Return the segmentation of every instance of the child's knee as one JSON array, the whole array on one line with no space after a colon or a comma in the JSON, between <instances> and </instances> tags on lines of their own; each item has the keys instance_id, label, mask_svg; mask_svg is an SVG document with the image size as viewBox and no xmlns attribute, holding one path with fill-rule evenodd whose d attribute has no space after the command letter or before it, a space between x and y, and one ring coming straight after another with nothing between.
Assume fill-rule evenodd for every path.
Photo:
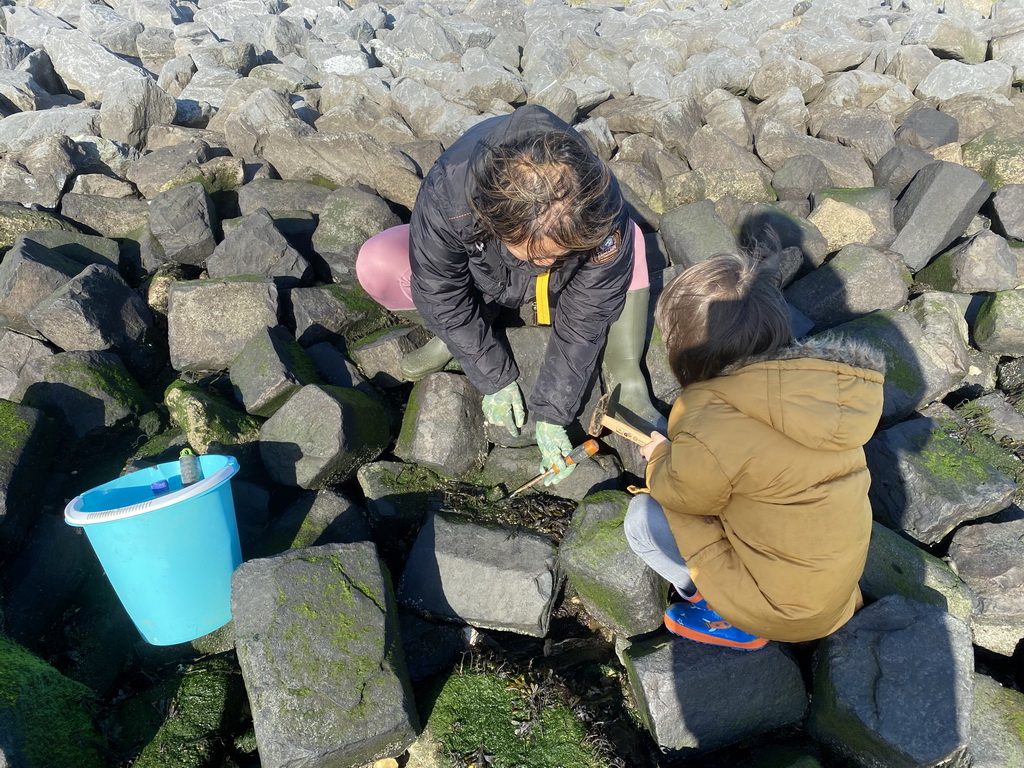
<instances>
[{"instance_id":1,"label":"child's knee","mask_svg":"<svg viewBox=\"0 0 1024 768\"><path fill-rule=\"evenodd\" d=\"M623 525L626 538L634 550L640 548L648 548L654 539L651 534L650 517L656 507L660 512L660 505L647 493L642 493L634 496L631 500L625 516Z\"/></svg>"}]
</instances>

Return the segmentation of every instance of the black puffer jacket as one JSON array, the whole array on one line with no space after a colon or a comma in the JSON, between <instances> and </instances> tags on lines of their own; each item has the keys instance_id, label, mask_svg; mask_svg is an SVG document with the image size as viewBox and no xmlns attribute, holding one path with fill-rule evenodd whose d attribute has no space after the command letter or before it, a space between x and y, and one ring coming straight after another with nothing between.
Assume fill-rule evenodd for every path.
<instances>
[{"instance_id":1,"label":"black puffer jacket","mask_svg":"<svg viewBox=\"0 0 1024 768\"><path fill-rule=\"evenodd\" d=\"M478 242L476 222L469 204L474 167L485 155L484 147L498 145L523 137L555 129L578 133L546 109L527 105L508 115L490 118L472 127L439 158L422 183L411 218L410 247L413 297L428 329L444 340L474 385L484 394L494 393L518 378L519 371L504 340L495 334L482 309L490 301L515 308L535 299L536 277L545 270L513 257L499 241ZM633 230L624 205L620 205L620 216L609 247L576 254L560 262L552 270L549 283L552 311L552 330L544 361L528 406L534 419L566 426L578 413L587 383L593 373L609 327L622 311L633 268ZM622 202L618 185L614 181L608 192Z\"/></svg>"}]
</instances>

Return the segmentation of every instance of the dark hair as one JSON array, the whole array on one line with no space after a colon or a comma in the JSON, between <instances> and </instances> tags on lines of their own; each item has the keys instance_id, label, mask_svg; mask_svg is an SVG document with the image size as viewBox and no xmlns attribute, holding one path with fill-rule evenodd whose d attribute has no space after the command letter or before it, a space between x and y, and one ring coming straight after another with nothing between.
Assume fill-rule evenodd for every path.
<instances>
[{"instance_id":1,"label":"dark hair","mask_svg":"<svg viewBox=\"0 0 1024 768\"><path fill-rule=\"evenodd\" d=\"M613 180L609 169L582 141L565 130L552 130L488 149L488 155L474 177L475 189L469 202L477 216L481 239L492 239L513 244L527 243L527 254L532 255L537 242L546 237L568 252L593 249L600 245L611 232L621 210L621 196L608 194Z\"/></svg>"},{"instance_id":2,"label":"dark hair","mask_svg":"<svg viewBox=\"0 0 1024 768\"><path fill-rule=\"evenodd\" d=\"M778 283L778 257L754 258L742 254L727 253L717 255L686 270L677 276L666 286L657 303L655 321L665 342L670 367L682 387L720 375L727 366L749 357L773 352L790 344L792 340L788 308Z\"/></svg>"}]
</instances>

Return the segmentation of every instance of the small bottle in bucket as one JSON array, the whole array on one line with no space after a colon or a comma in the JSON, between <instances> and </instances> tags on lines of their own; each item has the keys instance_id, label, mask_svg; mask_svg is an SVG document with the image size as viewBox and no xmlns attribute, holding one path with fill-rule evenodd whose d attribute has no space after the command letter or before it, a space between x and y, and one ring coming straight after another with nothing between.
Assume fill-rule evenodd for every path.
<instances>
[{"instance_id":1,"label":"small bottle in bucket","mask_svg":"<svg viewBox=\"0 0 1024 768\"><path fill-rule=\"evenodd\" d=\"M197 482L204 478L199 460L190 449L186 448L181 451L179 458L179 468L182 485L182 487L186 487Z\"/></svg>"}]
</instances>

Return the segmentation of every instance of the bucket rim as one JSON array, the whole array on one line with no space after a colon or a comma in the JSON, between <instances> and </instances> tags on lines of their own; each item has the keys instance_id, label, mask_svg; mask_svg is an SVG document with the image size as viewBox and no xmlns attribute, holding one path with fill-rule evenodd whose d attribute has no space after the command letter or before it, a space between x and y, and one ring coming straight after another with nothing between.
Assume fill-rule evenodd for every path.
<instances>
[{"instance_id":1,"label":"bucket rim","mask_svg":"<svg viewBox=\"0 0 1024 768\"><path fill-rule=\"evenodd\" d=\"M65 522L70 525L82 527L88 525L125 519L174 505L200 495L218 486L232 477L240 469L236 458L227 455L227 464L217 471L193 484L179 490L165 494L143 502L119 508L94 512L82 512L84 501L83 495L78 495L67 504L64 511Z\"/></svg>"}]
</instances>

